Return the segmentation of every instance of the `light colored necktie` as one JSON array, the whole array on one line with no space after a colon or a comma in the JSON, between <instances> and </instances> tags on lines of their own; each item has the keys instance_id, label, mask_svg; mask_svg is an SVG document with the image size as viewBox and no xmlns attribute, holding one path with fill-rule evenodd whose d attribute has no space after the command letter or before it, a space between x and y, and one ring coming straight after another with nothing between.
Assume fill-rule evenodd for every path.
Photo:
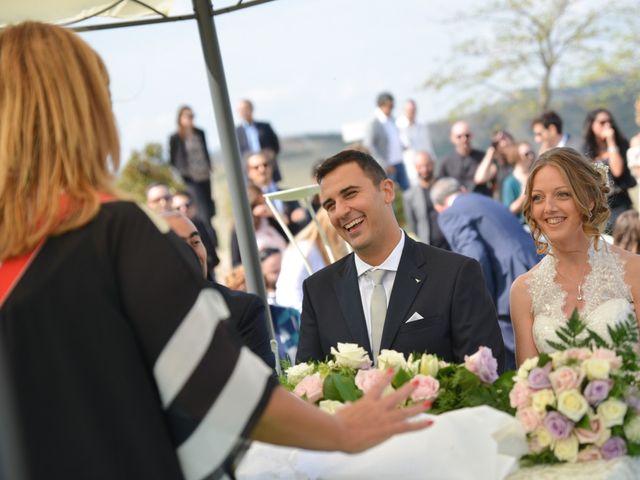
<instances>
[{"instance_id":1,"label":"light colored necktie","mask_svg":"<svg viewBox=\"0 0 640 480\"><path fill-rule=\"evenodd\" d=\"M372 349L375 364L377 364L377 357L379 353L387 308L386 293L382 281L386 270L372 270L367 273L375 285L371 297L370 306Z\"/></svg>"}]
</instances>

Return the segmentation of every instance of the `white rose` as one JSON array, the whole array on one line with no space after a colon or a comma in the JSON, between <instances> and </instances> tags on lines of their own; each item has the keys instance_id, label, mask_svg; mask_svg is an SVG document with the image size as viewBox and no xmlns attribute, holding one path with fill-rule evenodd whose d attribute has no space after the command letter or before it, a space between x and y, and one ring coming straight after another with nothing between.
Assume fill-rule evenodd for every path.
<instances>
[{"instance_id":1,"label":"white rose","mask_svg":"<svg viewBox=\"0 0 640 480\"><path fill-rule=\"evenodd\" d=\"M407 361L408 369L412 376L414 376L420 373L420 365L421 359L419 358L415 358L413 353L408 356L409 357Z\"/></svg>"},{"instance_id":2,"label":"white rose","mask_svg":"<svg viewBox=\"0 0 640 480\"><path fill-rule=\"evenodd\" d=\"M547 431L545 427L542 426L535 430L533 434L536 438L539 446L542 448L551 447L553 448L554 443L554 439L551 434Z\"/></svg>"},{"instance_id":3,"label":"white rose","mask_svg":"<svg viewBox=\"0 0 640 480\"><path fill-rule=\"evenodd\" d=\"M538 356L530 358L526 359L521 365L517 373L517 377L524 380L528 379L529 372L538 365Z\"/></svg>"},{"instance_id":4,"label":"white rose","mask_svg":"<svg viewBox=\"0 0 640 480\"><path fill-rule=\"evenodd\" d=\"M602 359L595 358L591 358L584 361L582 365L589 380L600 379L608 379L610 371L610 362L606 360Z\"/></svg>"},{"instance_id":5,"label":"white rose","mask_svg":"<svg viewBox=\"0 0 640 480\"><path fill-rule=\"evenodd\" d=\"M618 425L622 425L624 417L627 411L627 405L623 402L616 399L609 399L601 403L597 408L597 413L606 427L610 427Z\"/></svg>"},{"instance_id":6,"label":"white rose","mask_svg":"<svg viewBox=\"0 0 640 480\"><path fill-rule=\"evenodd\" d=\"M339 410L344 407L344 404L341 402L333 400L323 400L319 402L319 408L323 411L330 414L335 414Z\"/></svg>"},{"instance_id":7,"label":"white rose","mask_svg":"<svg viewBox=\"0 0 640 480\"><path fill-rule=\"evenodd\" d=\"M571 462L575 462L577 458L579 446L579 442L577 438L573 433L567 439L561 439L557 440L554 449L554 454L559 460Z\"/></svg>"},{"instance_id":8,"label":"white rose","mask_svg":"<svg viewBox=\"0 0 640 480\"><path fill-rule=\"evenodd\" d=\"M557 406L557 410L568 418L575 422L577 422L588 412L589 406L586 400L577 390L573 389L574 390L567 390L562 392L558 395Z\"/></svg>"},{"instance_id":9,"label":"white rose","mask_svg":"<svg viewBox=\"0 0 640 480\"><path fill-rule=\"evenodd\" d=\"M305 377L314 373L314 365L304 362L290 367L286 371L287 381L294 386L295 386Z\"/></svg>"},{"instance_id":10,"label":"white rose","mask_svg":"<svg viewBox=\"0 0 640 480\"><path fill-rule=\"evenodd\" d=\"M389 368L400 368L407 369L407 363L405 358L403 354L394 350L382 349L378 358L378 368L382 370Z\"/></svg>"},{"instance_id":11,"label":"white rose","mask_svg":"<svg viewBox=\"0 0 640 480\"><path fill-rule=\"evenodd\" d=\"M337 366L357 369L365 367L371 364L368 354L365 349L356 344L344 343L338 343L337 350L333 347L331 347L331 353L335 358L335 362Z\"/></svg>"},{"instance_id":12,"label":"white rose","mask_svg":"<svg viewBox=\"0 0 640 480\"><path fill-rule=\"evenodd\" d=\"M531 399L531 405L535 411L541 414L545 414L547 406L555 407L556 401L556 397L551 389L543 389L536 392L532 394Z\"/></svg>"},{"instance_id":13,"label":"white rose","mask_svg":"<svg viewBox=\"0 0 640 480\"><path fill-rule=\"evenodd\" d=\"M420 360L420 374L431 377L436 378L438 372L440 367L438 358L434 355L423 354Z\"/></svg>"},{"instance_id":14,"label":"white rose","mask_svg":"<svg viewBox=\"0 0 640 480\"><path fill-rule=\"evenodd\" d=\"M552 364L554 369L558 368L566 363L567 359L567 356L566 351L558 351L550 354L550 356L552 360Z\"/></svg>"},{"instance_id":15,"label":"white rose","mask_svg":"<svg viewBox=\"0 0 640 480\"><path fill-rule=\"evenodd\" d=\"M624 431L626 436L629 441L636 443L640 443L640 416L634 415L624 426Z\"/></svg>"}]
</instances>

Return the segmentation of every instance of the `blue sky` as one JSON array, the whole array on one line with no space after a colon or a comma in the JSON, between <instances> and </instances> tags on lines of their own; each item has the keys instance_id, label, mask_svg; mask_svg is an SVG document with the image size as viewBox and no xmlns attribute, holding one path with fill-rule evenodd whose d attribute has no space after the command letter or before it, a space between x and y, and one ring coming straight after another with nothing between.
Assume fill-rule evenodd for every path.
<instances>
[{"instance_id":1,"label":"blue sky","mask_svg":"<svg viewBox=\"0 0 640 480\"><path fill-rule=\"evenodd\" d=\"M451 0L445 4L421 0L277 0L270 3L215 17L233 110L238 99L248 97L254 101L256 118L269 120L280 135L314 132L338 132L343 124L367 119L373 112L375 95L382 90L392 91L398 103L410 96L418 101L420 119L433 120L444 117L453 102L444 95L422 89L421 84L436 67L436 62L446 57L451 44L451 25L443 24L440 19L463 9L470 0ZM131 150L153 141L167 145L167 137L174 130L177 107L186 102L196 111L196 123L206 130L210 148L217 148L218 139L195 20L175 23L82 33L83 37L101 54L111 75L113 101L121 135L123 159L127 159ZM190 13L191 1L177 0L173 13ZM234 2L215 2L216 9Z\"/></svg>"}]
</instances>

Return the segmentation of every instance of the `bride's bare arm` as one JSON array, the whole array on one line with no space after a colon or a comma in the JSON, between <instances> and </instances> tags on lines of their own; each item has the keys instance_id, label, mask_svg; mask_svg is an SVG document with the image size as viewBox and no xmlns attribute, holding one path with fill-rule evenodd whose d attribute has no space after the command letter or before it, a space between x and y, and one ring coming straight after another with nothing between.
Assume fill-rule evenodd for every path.
<instances>
[{"instance_id":1,"label":"bride's bare arm","mask_svg":"<svg viewBox=\"0 0 640 480\"><path fill-rule=\"evenodd\" d=\"M622 257L625 265L625 283L630 287L637 319L640 325L640 255L637 255L622 249L616 246L612 246L611 248Z\"/></svg>"},{"instance_id":2,"label":"bride's bare arm","mask_svg":"<svg viewBox=\"0 0 640 480\"><path fill-rule=\"evenodd\" d=\"M527 274L517 278L512 285L510 293L510 312L515 338L516 360L518 365L528 358L539 355L534 341L532 328L533 324L533 318L531 304L531 299L525 281Z\"/></svg>"}]
</instances>

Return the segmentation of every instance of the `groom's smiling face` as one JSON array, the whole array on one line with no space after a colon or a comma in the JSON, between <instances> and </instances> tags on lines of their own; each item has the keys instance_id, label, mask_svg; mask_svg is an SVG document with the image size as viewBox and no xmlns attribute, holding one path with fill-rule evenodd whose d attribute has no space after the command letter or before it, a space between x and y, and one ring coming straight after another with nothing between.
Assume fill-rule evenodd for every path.
<instances>
[{"instance_id":1,"label":"groom's smiling face","mask_svg":"<svg viewBox=\"0 0 640 480\"><path fill-rule=\"evenodd\" d=\"M371 178L364 172L356 162L350 162L340 166L326 175L322 180L320 186L320 196L322 205L326 210L333 226L341 237L361 256L367 257L377 251L381 245L385 244L386 239L393 236L388 235L390 229L397 229L391 205L394 198L394 188L392 180L386 179L375 185Z\"/></svg>"}]
</instances>

